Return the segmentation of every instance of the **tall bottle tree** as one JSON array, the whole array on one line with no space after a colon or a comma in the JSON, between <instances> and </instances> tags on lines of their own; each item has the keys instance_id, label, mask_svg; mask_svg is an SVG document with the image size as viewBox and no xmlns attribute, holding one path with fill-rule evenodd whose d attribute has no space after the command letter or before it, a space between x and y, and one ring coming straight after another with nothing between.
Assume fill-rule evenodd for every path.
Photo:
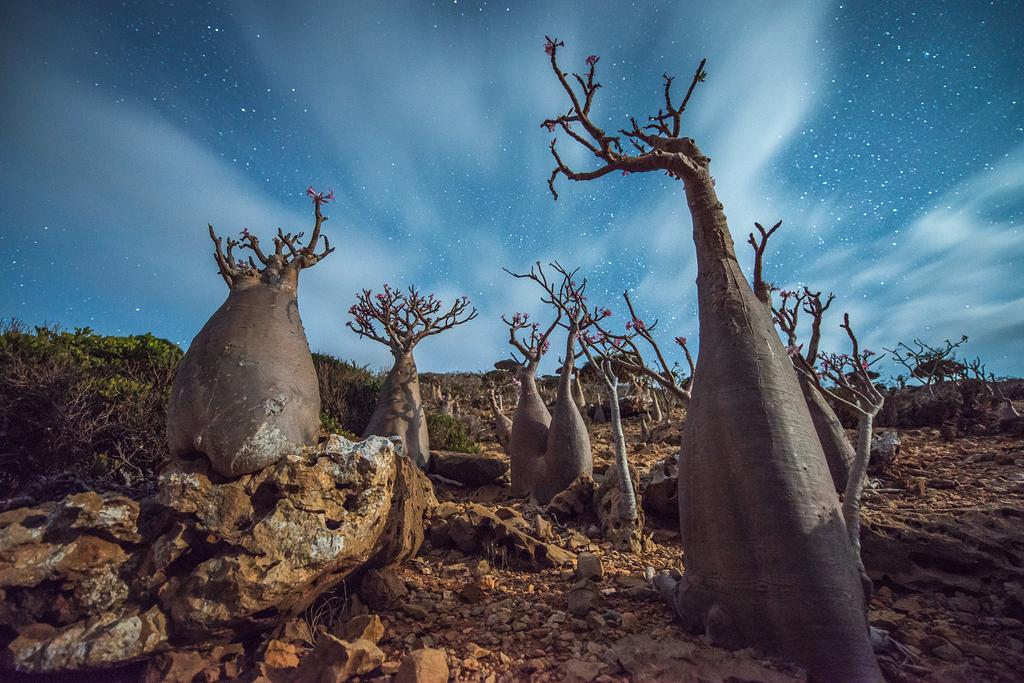
<instances>
[{"instance_id":1,"label":"tall bottle tree","mask_svg":"<svg viewBox=\"0 0 1024 683\"><path fill-rule=\"evenodd\" d=\"M548 183L556 200L555 181L560 175L575 181L593 180L613 173L662 172L682 182L692 220L696 252L700 339L693 391L684 428L679 479L681 531L686 560L686 573L673 591L676 610L689 628L704 628L728 644L756 644L803 664L814 677L832 680L880 680L881 675L869 640L857 567L828 468L796 376L767 309L756 297L737 262L732 236L710 172L710 160L690 137L681 136L681 119L697 84L705 79L704 60L700 62L683 99L672 96L673 78L665 76L663 107L642 126L635 119L616 136L603 130L591 115L594 97L601 85L595 80L596 55L587 56L584 75L563 73L557 61L563 42L549 38L545 46L553 72L571 102L568 111L540 124L552 132L560 130L600 161L598 168L578 173L563 162L553 139L550 146L555 164Z\"/></svg>"}]
</instances>

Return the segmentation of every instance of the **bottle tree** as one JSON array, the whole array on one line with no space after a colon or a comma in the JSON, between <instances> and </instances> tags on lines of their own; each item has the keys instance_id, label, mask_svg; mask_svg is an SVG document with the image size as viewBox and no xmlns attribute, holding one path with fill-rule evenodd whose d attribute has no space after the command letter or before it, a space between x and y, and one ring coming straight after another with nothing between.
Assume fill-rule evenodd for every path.
<instances>
[{"instance_id":1,"label":"bottle tree","mask_svg":"<svg viewBox=\"0 0 1024 683\"><path fill-rule=\"evenodd\" d=\"M430 451L427 425L421 398L418 373L413 354L415 346L427 337L438 334L474 319L478 315L466 297L459 298L443 313L443 303L432 294L423 296L414 285L403 291L386 284L378 294L366 288L357 294L357 302L348 310L353 319L345 324L361 337L367 337L388 347L394 359L394 364L385 379L364 435L399 436L404 440L404 453L425 471L429 465Z\"/></svg>"},{"instance_id":2,"label":"bottle tree","mask_svg":"<svg viewBox=\"0 0 1024 683\"><path fill-rule=\"evenodd\" d=\"M672 590L676 610L687 627L705 629L720 642L733 645L754 644L802 664L813 677L834 680L879 680L881 675L870 643L857 567L828 468L793 367L773 325L771 312L756 298L737 261L732 236L710 172L710 160L690 137L682 136L681 119L697 85L705 79L704 60L699 63L685 95L677 100L672 93L673 78L665 75L662 108L643 125L631 118L630 127L611 135L597 124L591 110L600 84L595 78L597 55L587 57L583 75L563 72L557 61L563 42L549 38L545 46L552 70L570 102L569 110L540 124L552 132L559 130L599 160L594 170L575 171L563 161L553 139L549 148L556 163L547 183L556 199L555 182L559 175L574 181L589 181L615 173L662 172L682 183L691 217L697 262L697 289L700 329L693 393L684 427L679 473L681 535L687 567L683 577Z\"/></svg>"},{"instance_id":3,"label":"bottle tree","mask_svg":"<svg viewBox=\"0 0 1024 683\"><path fill-rule=\"evenodd\" d=\"M502 320L509 328L509 344L520 354L521 358L516 357L514 351L512 360L518 365L515 370L519 388L519 398L512 420L509 441L511 492L517 496L529 496L533 491L539 477L543 475L545 454L551 420L551 415L538 389L536 377L541 359L550 348L550 336L561 321L560 313L542 333L538 322L530 322L528 313L515 313L512 317L502 316Z\"/></svg>"},{"instance_id":4,"label":"bottle tree","mask_svg":"<svg viewBox=\"0 0 1024 683\"><path fill-rule=\"evenodd\" d=\"M323 235L323 250L317 253L323 224L322 205L333 199L333 193L318 193L311 187L306 190L314 205L315 225L307 244L302 245L303 232L294 235L278 229L273 252L265 252L256 236L243 229L238 239L228 238L226 242L208 225L219 273L229 288L228 297L191 342L173 382L168 410L167 435L171 454L187 458L199 453L208 457L216 471L225 476L239 476L273 464L286 454L315 441L320 427L320 397L317 377L298 310L297 295L299 273L313 266L334 250ZM248 250L247 259L236 258L235 248Z\"/></svg>"}]
</instances>

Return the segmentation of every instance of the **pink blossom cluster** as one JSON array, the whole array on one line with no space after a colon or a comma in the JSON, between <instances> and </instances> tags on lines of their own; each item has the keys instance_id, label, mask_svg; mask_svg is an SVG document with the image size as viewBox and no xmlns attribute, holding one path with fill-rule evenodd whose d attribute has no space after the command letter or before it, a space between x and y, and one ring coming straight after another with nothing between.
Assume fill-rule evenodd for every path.
<instances>
[{"instance_id":1,"label":"pink blossom cluster","mask_svg":"<svg viewBox=\"0 0 1024 683\"><path fill-rule=\"evenodd\" d=\"M334 198L333 190L329 191L326 195L322 192L316 192L312 186L308 186L306 192L307 196L311 198L315 204L319 206L322 203L326 203L332 201Z\"/></svg>"}]
</instances>

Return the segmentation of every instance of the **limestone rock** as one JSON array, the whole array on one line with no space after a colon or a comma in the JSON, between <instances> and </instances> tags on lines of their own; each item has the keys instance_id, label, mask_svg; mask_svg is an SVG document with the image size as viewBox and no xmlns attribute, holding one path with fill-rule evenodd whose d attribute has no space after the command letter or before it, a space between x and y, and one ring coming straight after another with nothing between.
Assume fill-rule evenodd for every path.
<instances>
[{"instance_id":1,"label":"limestone rock","mask_svg":"<svg viewBox=\"0 0 1024 683\"><path fill-rule=\"evenodd\" d=\"M636 473L632 467L630 479L635 499L635 508L632 513L619 483L618 466L612 465L605 473L594 494L594 508L599 519L601 535L619 551L636 553L642 551L645 543L644 530L644 512Z\"/></svg>"},{"instance_id":2,"label":"limestone rock","mask_svg":"<svg viewBox=\"0 0 1024 683\"><path fill-rule=\"evenodd\" d=\"M806 673L794 666L772 663L754 658L749 649L735 652L718 648L711 648L698 643L671 638L655 639L647 635L636 634L623 637L612 646L613 653L621 667L630 675L630 679L647 681L678 680L680 672L686 672L685 680L706 683L731 683L735 681L759 681L765 683L791 683L807 681Z\"/></svg>"},{"instance_id":3,"label":"limestone rock","mask_svg":"<svg viewBox=\"0 0 1024 683\"><path fill-rule=\"evenodd\" d=\"M566 565L574 560L572 554L555 545L541 541L530 534L531 525L512 509L504 508L497 512L478 504L459 505L445 504L437 508L430 529L431 545L438 548L454 547L465 553L485 553L518 568L537 570Z\"/></svg>"},{"instance_id":4,"label":"limestone rock","mask_svg":"<svg viewBox=\"0 0 1024 683\"><path fill-rule=\"evenodd\" d=\"M555 495L549 502L546 510L561 521L575 518L588 512L592 509L592 504L597 485L589 474L584 474L577 478L564 490Z\"/></svg>"},{"instance_id":5,"label":"limestone rock","mask_svg":"<svg viewBox=\"0 0 1024 683\"><path fill-rule=\"evenodd\" d=\"M391 568L370 569L363 577L359 591L359 596L364 604L371 609L382 610L394 606L407 592L405 585Z\"/></svg>"},{"instance_id":6,"label":"limestone rock","mask_svg":"<svg viewBox=\"0 0 1024 683\"><path fill-rule=\"evenodd\" d=\"M901 441L898 434L894 431L884 431L873 434L871 442L871 447L868 471L872 474L879 474L897 461L901 447Z\"/></svg>"},{"instance_id":7,"label":"limestone rock","mask_svg":"<svg viewBox=\"0 0 1024 683\"><path fill-rule=\"evenodd\" d=\"M351 618L345 626L341 635L342 639L350 641L361 640L367 640L377 645L383 637L384 633L384 627L380 617L375 614L367 614L358 616Z\"/></svg>"},{"instance_id":8,"label":"limestone rock","mask_svg":"<svg viewBox=\"0 0 1024 683\"><path fill-rule=\"evenodd\" d=\"M165 648L167 641L167 624L164 615L151 606L128 603L131 586L126 582L137 566L136 545L141 539L137 531L139 504L123 496L84 492L36 507L11 510L0 515L0 626L16 634L3 653L3 665L22 671L39 672L101 667L141 659Z\"/></svg>"},{"instance_id":9,"label":"limestone rock","mask_svg":"<svg viewBox=\"0 0 1024 683\"><path fill-rule=\"evenodd\" d=\"M172 462L161 476L159 494L142 505L123 496L85 492L36 507L11 510L0 514L0 628L3 666L35 673L110 667L146 658L172 647L182 649L213 640L232 642L278 626L356 571L398 563L415 553L423 539L423 517L436 503L429 480L385 438L375 437L356 444L334 435L321 445L287 456L267 469L229 481L212 472L206 459ZM168 677L175 668L185 673L202 664L189 655L161 661ZM237 665L218 662L208 664L230 678ZM367 622L360 641L378 632Z\"/></svg>"},{"instance_id":10,"label":"limestone rock","mask_svg":"<svg viewBox=\"0 0 1024 683\"><path fill-rule=\"evenodd\" d=\"M442 650L431 648L423 648L412 651L403 659L394 679L394 683L447 683L449 676L449 669L445 655Z\"/></svg>"},{"instance_id":11,"label":"limestone rock","mask_svg":"<svg viewBox=\"0 0 1024 683\"><path fill-rule=\"evenodd\" d=\"M871 516L861 529L862 558L869 575L873 580L896 584L912 590L953 593L957 591L971 595L997 595L1001 615L1016 617L1024 613L1024 595L1020 588L1024 583L1024 547L1020 540L1020 530L1024 525L1024 512L1017 508L1000 507L940 515Z\"/></svg>"},{"instance_id":12,"label":"limestone rock","mask_svg":"<svg viewBox=\"0 0 1024 683\"><path fill-rule=\"evenodd\" d=\"M430 471L443 477L463 484L467 486L482 486L493 483L500 479L509 470L509 461L503 458L478 454L471 454L437 450L431 450Z\"/></svg>"},{"instance_id":13,"label":"limestone rock","mask_svg":"<svg viewBox=\"0 0 1024 683\"><path fill-rule=\"evenodd\" d=\"M185 638L221 637L247 631L258 631L275 626L283 615L295 615L370 559L377 565L403 560L416 551L423 535L421 519L429 504L421 474L397 453L392 441L376 436L355 444L333 434L325 444L301 453L289 455L270 467L228 482L209 472L205 460L174 463L161 475L158 501L179 516L187 529L187 542L179 553L148 557L151 574L168 577L158 590L159 601L174 623L176 633Z\"/></svg>"},{"instance_id":14,"label":"limestone rock","mask_svg":"<svg viewBox=\"0 0 1024 683\"><path fill-rule=\"evenodd\" d=\"M44 672L100 668L145 658L166 646L168 634L166 617L155 606L140 614L105 612L94 618L83 619L61 629L45 623L34 624L20 630L18 635L8 646L6 655L13 668L21 671Z\"/></svg>"}]
</instances>

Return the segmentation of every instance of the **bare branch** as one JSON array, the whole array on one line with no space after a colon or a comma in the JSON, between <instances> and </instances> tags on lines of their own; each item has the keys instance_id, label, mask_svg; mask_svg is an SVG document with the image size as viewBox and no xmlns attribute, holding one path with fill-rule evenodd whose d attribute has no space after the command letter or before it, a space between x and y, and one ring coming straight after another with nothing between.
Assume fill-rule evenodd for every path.
<instances>
[{"instance_id":1,"label":"bare branch","mask_svg":"<svg viewBox=\"0 0 1024 683\"><path fill-rule=\"evenodd\" d=\"M759 223L755 222L755 226L759 233L759 239L755 239L753 232L748 235L748 242L753 248L755 253L754 268L754 278L753 287L756 297L766 305L771 306L769 285L763 280L763 256L768 240L781 225L781 219L771 228L767 230Z\"/></svg>"}]
</instances>

